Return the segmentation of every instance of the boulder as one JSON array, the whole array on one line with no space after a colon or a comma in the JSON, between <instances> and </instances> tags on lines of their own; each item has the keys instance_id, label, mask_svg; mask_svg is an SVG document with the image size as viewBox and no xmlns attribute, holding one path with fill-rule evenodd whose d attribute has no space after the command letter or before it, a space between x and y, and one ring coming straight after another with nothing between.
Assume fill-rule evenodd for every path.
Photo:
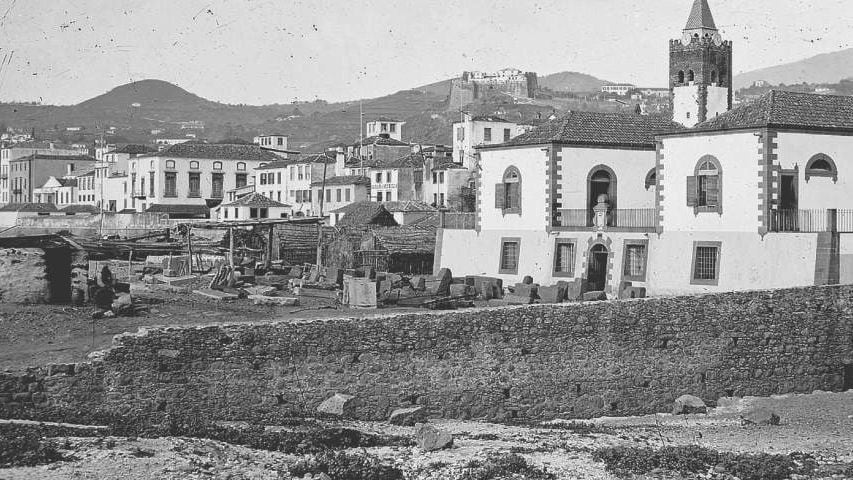
<instances>
[{"instance_id":1,"label":"boulder","mask_svg":"<svg viewBox=\"0 0 853 480\"><path fill-rule=\"evenodd\" d=\"M514 295L520 296L524 296L530 298L538 298L538 290L539 286L535 284L518 283L513 287L513 291Z\"/></svg>"},{"instance_id":2,"label":"boulder","mask_svg":"<svg viewBox=\"0 0 853 480\"><path fill-rule=\"evenodd\" d=\"M450 295L454 297L468 296L475 297L474 287L462 284L451 284L450 287Z\"/></svg>"},{"instance_id":3,"label":"boulder","mask_svg":"<svg viewBox=\"0 0 853 480\"><path fill-rule=\"evenodd\" d=\"M426 410L420 406L396 409L390 414L389 423L402 426L413 426L426 420Z\"/></svg>"},{"instance_id":4,"label":"boulder","mask_svg":"<svg viewBox=\"0 0 853 480\"><path fill-rule=\"evenodd\" d=\"M745 412L741 417L744 424L751 425L775 426L780 424L780 417L772 411L766 408L757 408Z\"/></svg>"},{"instance_id":5,"label":"boulder","mask_svg":"<svg viewBox=\"0 0 853 480\"><path fill-rule=\"evenodd\" d=\"M450 294L450 286L452 282L452 275L450 270L446 268L442 268L434 277L427 282L426 288L430 295L439 296L446 296Z\"/></svg>"},{"instance_id":6,"label":"boulder","mask_svg":"<svg viewBox=\"0 0 853 480\"><path fill-rule=\"evenodd\" d=\"M339 268L331 267L326 267L326 281L329 283L333 283L338 285L342 285L343 281L344 270Z\"/></svg>"},{"instance_id":7,"label":"boulder","mask_svg":"<svg viewBox=\"0 0 853 480\"><path fill-rule=\"evenodd\" d=\"M429 452L448 448L453 445L453 438L451 434L445 431L440 430L429 424L418 424L416 427L415 438L418 446L421 450Z\"/></svg>"},{"instance_id":8,"label":"boulder","mask_svg":"<svg viewBox=\"0 0 853 480\"><path fill-rule=\"evenodd\" d=\"M248 295L268 296L276 292L276 288L271 286L261 285L257 286L248 287L244 288Z\"/></svg>"},{"instance_id":9,"label":"boulder","mask_svg":"<svg viewBox=\"0 0 853 480\"><path fill-rule=\"evenodd\" d=\"M673 414L676 415L686 414L707 413L707 408L703 400L697 397L690 395L682 395L675 400L673 408Z\"/></svg>"},{"instance_id":10,"label":"boulder","mask_svg":"<svg viewBox=\"0 0 853 480\"><path fill-rule=\"evenodd\" d=\"M317 407L317 411L324 414L338 416L352 416L355 405L355 396L337 393L323 402Z\"/></svg>"},{"instance_id":11,"label":"boulder","mask_svg":"<svg viewBox=\"0 0 853 480\"><path fill-rule=\"evenodd\" d=\"M560 285L545 287L541 286L538 288L537 293L542 303L558 303L562 302L565 297L565 287Z\"/></svg>"},{"instance_id":12,"label":"boulder","mask_svg":"<svg viewBox=\"0 0 853 480\"><path fill-rule=\"evenodd\" d=\"M526 275L528 276L523 277L522 283L527 285L531 285L533 284L533 280L532 276Z\"/></svg>"},{"instance_id":13,"label":"boulder","mask_svg":"<svg viewBox=\"0 0 853 480\"><path fill-rule=\"evenodd\" d=\"M583 294L583 301L592 301L607 300L606 292L601 291L591 291Z\"/></svg>"}]
</instances>

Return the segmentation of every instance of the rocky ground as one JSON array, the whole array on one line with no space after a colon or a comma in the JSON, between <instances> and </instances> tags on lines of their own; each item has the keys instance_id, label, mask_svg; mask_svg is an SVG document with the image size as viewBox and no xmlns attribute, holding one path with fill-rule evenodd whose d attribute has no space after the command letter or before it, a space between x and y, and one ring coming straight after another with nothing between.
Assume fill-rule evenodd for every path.
<instances>
[{"instance_id":1,"label":"rocky ground","mask_svg":"<svg viewBox=\"0 0 853 480\"><path fill-rule=\"evenodd\" d=\"M426 453L414 445L355 449L355 453L375 455L385 463L395 465L404 472L407 479L452 479L481 477L464 477L466 464L474 459L499 458L519 454L531 465L547 471L560 479L610 479L621 478L605 471L604 464L593 460L592 451L605 446L658 447L668 445L697 445L721 451L748 453L775 453L808 452L814 456L824 470L817 478L851 478L833 467L853 461L853 396L852 392L737 399L713 410L709 414L679 415L662 414L625 418L600 418L582 424L556 420L543 426L515 426L463 421L434 421L435 426L452 434L454 439L452 448ZM175 437L154 439L130 438L63 438L55 439L71 460L35 467L0 469L0 479L120 479L291 479L288 468L299 456L253 449L209 440ZM337 424L369 433L413 436L416 429L380 423L341 422ZM743 425L741 417L758 408L770 409L782 419L778 426ZM707 475L688 477L661 471L649 476L632 478L732 478ZM509 477L490 477L481 478L530 478L526 476Z\"/></svg>"}]
</instances>

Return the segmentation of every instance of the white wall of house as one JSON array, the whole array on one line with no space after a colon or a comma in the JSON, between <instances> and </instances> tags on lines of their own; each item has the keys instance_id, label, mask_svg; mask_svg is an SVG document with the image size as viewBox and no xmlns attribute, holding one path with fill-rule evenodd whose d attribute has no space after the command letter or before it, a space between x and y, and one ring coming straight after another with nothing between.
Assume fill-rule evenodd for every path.
<instances>
[{"instance_id":1,"label":"white wall of house","mask_svg":"<svg viewBox=\"0 0 853 480\"><path fill-rule=\"evenodd\" d=\"M586 209L589 185L588 178L594 167L604 165L612 169L616 176L616 209L636 209L655 208L655 186L645 189L645 178L649 171L655 167L656 155L654 151L641 150L576 148L563 146L561 150L560 161L562 178L558 183L559 192L562 196L562 208L571 209Z\"/></svg>"},{"instance_id":2,"label":"white wall of house","mask_svg":"<svg viewBox=\"0 0 853 480\"><path fill-rule=\"evenodd\" d=\"M472 168L475 163L475 146L499 144L506 141L505 130L509 131L509 139L513 138L524 131L514 122L499 122L475 121L468 117L461 121L453 124L453 161L459 163L468 168ZM486 138L486 129L490 130L490 139Z\"/></svg>"},{"instance_id":3,"label":"white wall of house","mask_svg":"<svg viewBox=\"0 0 853 480\"><path fill-rule=\"evenodd\" d=\"M253 160L246 160L179 158L173 158L161 156L140 157L130 160L129 174L130 178L129 190L145 194L145 198L131 199L131 208L141 211L153 204L182 204L205 205L205 199L214 198L213 185L213 173L223 173L223 186L221 194L218 198L224 198L224 192L236 188L237 174L246 174L248 184L255 168L264 162ZM176 176L176 196L165 196L166 172L174 172ZM189 181L191 172L200 174L200 191L198 196L190 196ZM153 196L150 185L150 173L153 172L155 181ZM144 177L144 192L140 192L142 183Z\"/></svg>"},{"instance_id":4,"label":"white wall of house","mask_svg":"<svg viewBox=\"0 0 853 480\"><path fill-rule=\"evenodd\" d=\"M479 203L482 230L536 230L545 232L547 213L546 188L546 175L549 157L541 144L528 147L481 151L481 189L479 193L481 199ZM518 168L521 178L521 214L504 214L501 209L495 207L495 185L503 182L503 174L511 166Z\"/></svg>"},{"instance_id":5,"label":"white wall of house","mask_svg":"<svg viewBox=\"0 0 853 480\"><path fill-rule=\"evenodd\" d=\"M662 188L662 224L665 232L682 231L726 232L757 232L759 207L759 156L760 138L752 131L696 136L668 137L663 138L662 178L658 180ZM694 175L697 164L704 155L712 155L720 162L722 169L722 215L715 212L705 212L695 213L694 207L687 205L687 177Z\"/></svg>"},{"instance_id":6,"label":"white wall of house","mask_svg":"<svg viewBox=\"0 0 853 480\"><path fill-rule=\"evenodd\" d=\"M798 168L799 209L853 209L853 159L850 154L853 150L853 136L823 135L800 133L779 132L776 141L778 147L775 151L778 156L779 165L784 169ZM812 177L806 182L806 164L817 153L822 153L832 158L838 169L837 183L828 177Z\"/></svg>"},{"instance_id":7,"label":"white wall of house","mask_svg":"<svg viewBox=\"0 0 853 480\"><path fill-rule=\"evenodd\" d=\"M332 185L326 186L325 194L320 186L316 186L312 187L313 192L312 197L312 210L319 216L321 210L320 206L321 194L323 203L322 208L322 214L325 216L329 215L331 211L359 201L366 201L370 200L367 186L362 184L357 185L352 184L348 185Z\"/></svg>"},{"instance_id":8,"label":"white wall of house","mask_svg":"<svg viewBox=\"0 0 853 480\"><path fill-rule=\"evenodd\" d=\"M225 206L214 207L211 217L223 222L234 221L242 221L254 219L277 219L290 217L292 213L292 207L265 207L261 208L245 206Z\"/></svg>"},{"instance_id":9,"label":"white wall of house","mask_svg":"<svg viewBox=\"0 0 853 480\"><path fill-rule=\"evenodd\" d=\"M371 200L380 202L395 201L400 199L399 183L400 177L400 173L398 169L393 169L371 168L368 175L371 180Z\"/></svg>"}]
</instances>

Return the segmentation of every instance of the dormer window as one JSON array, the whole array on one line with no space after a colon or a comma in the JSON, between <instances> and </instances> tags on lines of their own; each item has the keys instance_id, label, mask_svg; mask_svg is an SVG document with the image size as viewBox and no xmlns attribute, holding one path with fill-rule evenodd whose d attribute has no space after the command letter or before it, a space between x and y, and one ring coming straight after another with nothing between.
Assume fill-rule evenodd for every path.
<instances>
[{"instance_id":1,"label":"dormer window","mask_svg":"<svg viewBox=\"0 0 853 480\"><path fill-rule=\"evenodd\" d=\"M237 170L240 171L245 171L246 169L246 163L242 162L238 162L237 165Z\"/></svg>"},{"instance_id":2,"label":"dormer window","mask_svg":"<svg viewBox=\"0 0 853 480\"><path fill-rule=\"evenodd\" d=\"M166 163L166 168L169 169L175 169L175 161L173 160L167 160Z\"/></svg>"},{"instance_id":3,"label":"dormer window","mask_svg":"<svg viewBox=\"0 0 853 480\"><path fill-rule=\"evenodd\" d=\"M213 169L216 170L222 170L222 162L218 161L217 161L213 163Z\"/></svg>"},{"instance_id":4,"label":"dormer window","mask_svg":"<svg viewBox=\"0 0 853 480\"><path fill-rule=\"evenodd\" d=\"M190 167L188 167L192 170L198 170L199 168L199 162L197 161L191 161L190 163Z\"/></svg>"}]
</instances>

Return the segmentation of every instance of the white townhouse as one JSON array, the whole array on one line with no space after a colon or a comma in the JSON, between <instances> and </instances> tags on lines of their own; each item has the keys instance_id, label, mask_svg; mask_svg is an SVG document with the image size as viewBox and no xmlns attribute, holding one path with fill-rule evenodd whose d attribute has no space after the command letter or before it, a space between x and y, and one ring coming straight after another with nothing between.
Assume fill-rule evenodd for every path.
<instances>
[{"instance_id":1,"label":"white townhouse","mask_svg":"<svg viewBox=\"0 0 853 480\"><path fill-rule=\"evenodd\" d=\"M294 215L311 216L320 213L314 211L312 187L312 182L335 176L335 158L324 153L293 156L286 159L281 159L256 167L257 182L256 187L257 192L275 201L291 205Z\"/></svg>"}]
</instances>

